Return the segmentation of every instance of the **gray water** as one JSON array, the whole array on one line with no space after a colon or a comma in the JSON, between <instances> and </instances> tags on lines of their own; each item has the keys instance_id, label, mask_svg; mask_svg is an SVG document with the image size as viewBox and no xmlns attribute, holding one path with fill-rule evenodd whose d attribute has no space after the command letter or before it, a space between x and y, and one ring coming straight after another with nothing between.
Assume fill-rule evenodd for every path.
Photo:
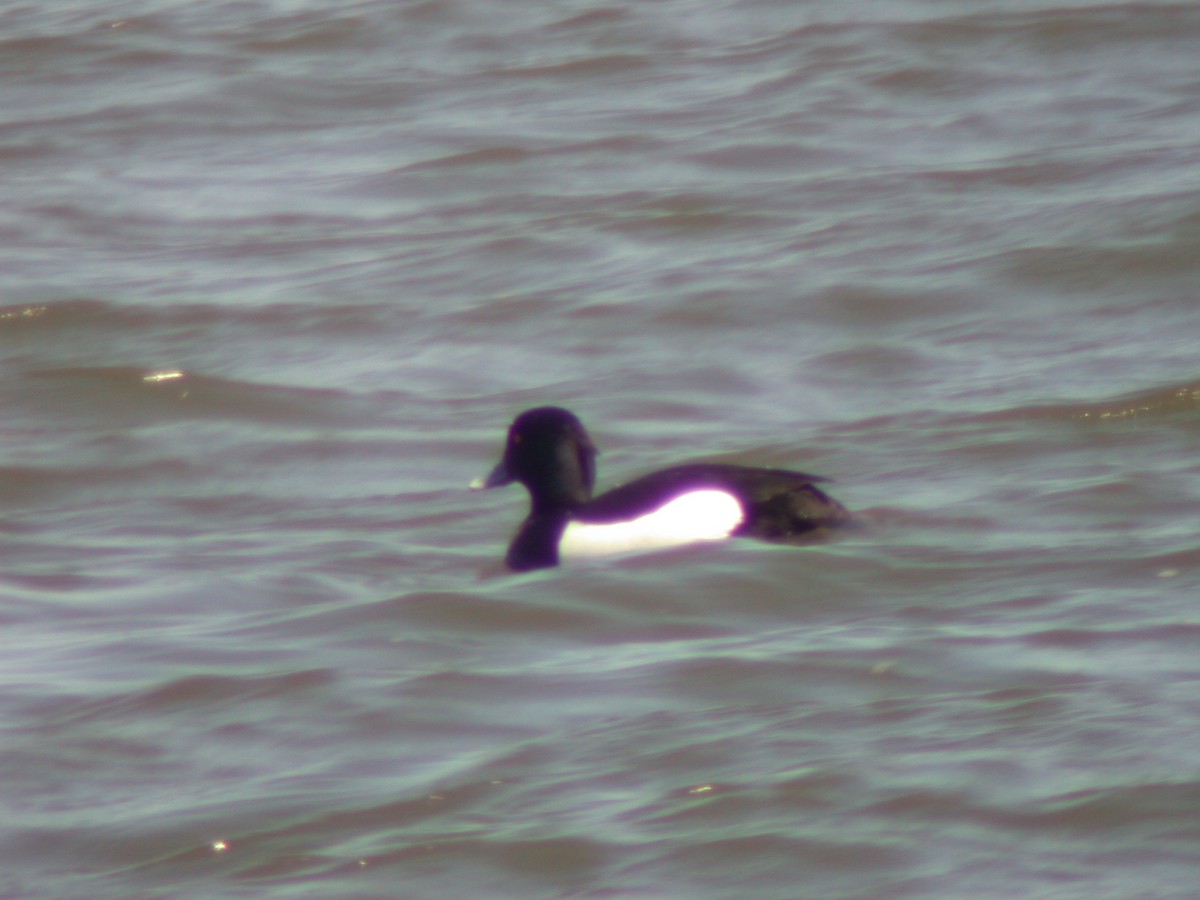
<instances>
[{"instance_id":1,"label":"gray water","mask_svg":"<svg viewBox=\"0 0 1200 900\"><path fill-rule=\"evenodd\" d=\"M20 898L1197 897L1200 880L1200 541L1197 536L1200 297L1200 8L1193 3L897 2L317 2L12 3L0 10L0 710L0 896ZM869 522L867 529L804 549L732 541L515 577L500 562L527 502L522 492L466 492L496 459L510 418L544 402L573 408L597 438L602 486L688 459L794 467L836 479L830 491Z\"/></svg>"}]
</instances>

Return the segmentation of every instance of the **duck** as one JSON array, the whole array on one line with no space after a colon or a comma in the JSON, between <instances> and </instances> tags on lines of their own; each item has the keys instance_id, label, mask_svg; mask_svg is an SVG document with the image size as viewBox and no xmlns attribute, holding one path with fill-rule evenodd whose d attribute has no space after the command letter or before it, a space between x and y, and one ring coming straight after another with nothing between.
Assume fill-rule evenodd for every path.
<instances>
[{"instance_id":1,"label":"duck","mask_svg":"<svg viewBox=\"0 0 1200 900\"><path fill-rule=\"evenodd\" d=\"M516 573L559 566L561 561L649 550L744 536L773 542L855 523L847 509L817 486L829 479L796 471L714 463L690 463L655 471L593 497L597 449L579 417L559 406L543 406L523 411L510 425L501 459L486 478L472 483L474 489L492 489L519 482L530 494L530 511L509 544L504 562Z\"/></svg>"}]
</instances>

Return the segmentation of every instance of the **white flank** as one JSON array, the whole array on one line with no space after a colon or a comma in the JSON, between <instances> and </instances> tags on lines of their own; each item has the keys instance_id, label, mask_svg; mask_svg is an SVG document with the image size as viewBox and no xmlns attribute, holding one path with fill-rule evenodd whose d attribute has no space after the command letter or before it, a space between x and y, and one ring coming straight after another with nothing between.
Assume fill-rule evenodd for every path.
<instances>
[{"instance_id":1,"label":"white flank","mask_svg":"<svg viewBox=\"0 0 1200 900\"><path fill-rule=\"evenodd\" d=\"M573 521L568 524L560 541L559 550L562 559L600 556L632 551L664 548L693 542L726 538L745 519L741 504L730 494L717 490L699 490L680 496L654 511L637 519L609 524L596 524Z\"/></svg>"}]
</instances>

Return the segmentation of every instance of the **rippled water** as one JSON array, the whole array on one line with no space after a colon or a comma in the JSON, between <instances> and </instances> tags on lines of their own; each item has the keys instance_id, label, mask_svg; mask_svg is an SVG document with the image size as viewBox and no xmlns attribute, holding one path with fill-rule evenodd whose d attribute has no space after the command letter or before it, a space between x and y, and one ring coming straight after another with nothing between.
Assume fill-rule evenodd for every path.
<instances>
[{"instance_id":1,"label":"rippled water","mask_svg":"<svg viewBox=\"0 0 1200 900\"><path fill-rule=\"evenodd\" d=\"M1200 612L1197 605L1200 270L1198 7L1191 3L899 2L539 3L144 2L13 4L0 11L0 613L7 641L0 659L0 895L16 897L1190 897L1200 882ZM867 530L804 549L731 542L514 577L499 562L526 503L520 491L469 494L464 486L494 462L510 417L543 402L574 408L600 443L601 485L692 458L795 467L837 479L831 491L869 523Z\"/></svg>"}]
</instances>

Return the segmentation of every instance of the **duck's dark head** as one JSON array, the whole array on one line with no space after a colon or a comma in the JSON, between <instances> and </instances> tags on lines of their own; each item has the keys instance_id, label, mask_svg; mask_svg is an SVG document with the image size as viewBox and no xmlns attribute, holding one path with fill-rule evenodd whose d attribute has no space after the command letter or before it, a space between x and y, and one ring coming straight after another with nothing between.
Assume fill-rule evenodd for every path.
<instances>
[{"instance_id":1,"label":"duck's dark head","mask_svg":"<svg viewBox=\"0 0 1200 900\"><path fill-rule=\"evenodd\" d=\"M516 481L526 486L531 496L534 514L572 509L586 503L591 497L594 485L596 449L580 420L569 411L559 407L547 406L529 410L519 415L510 426L502 459L483 483L484 488L500 487Z\"/></svg>"}]
</instances>

